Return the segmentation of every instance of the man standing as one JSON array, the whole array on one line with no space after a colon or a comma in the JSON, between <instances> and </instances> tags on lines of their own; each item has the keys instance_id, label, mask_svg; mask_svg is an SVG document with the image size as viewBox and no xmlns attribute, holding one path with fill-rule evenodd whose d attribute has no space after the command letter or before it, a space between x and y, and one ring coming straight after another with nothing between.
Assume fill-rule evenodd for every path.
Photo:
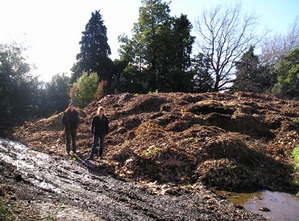
<instances>
[{"instance_id":1,"label":"man standing","mask_svg":"<svg viewBox=\"0 0 299 221\"><path fill-rule=\"evenodd\" d=\"M98 156L101 157L103 153L104 147L105 137L108 133L109 128L108 127L108 119L105 114L104 112L104 108L100 106L97 110L97 114L93 117L91 125L91 131L93 135L93 141L92 148L90 152L89 157L85 160L93 160L94 154L96 153L99 140L100 140L100 147L98 152L97 153Z\"/></svg>"},{"instance_id":2,"label":"man standing","mask_svg":"<svg viewBox=\"0 0 299 221\"><path fill-rule=\"evenodd\" d=\"M71 102L68 107L63 113L62 120L62 122L65 127L66 146L67 154L70 155L70 143L72 140L72 149L73 153L76 153L76 141L77 129L79 124L79 120L78 113L75 109L75 104L72 102Z\"/></svg>"}]
</instances>

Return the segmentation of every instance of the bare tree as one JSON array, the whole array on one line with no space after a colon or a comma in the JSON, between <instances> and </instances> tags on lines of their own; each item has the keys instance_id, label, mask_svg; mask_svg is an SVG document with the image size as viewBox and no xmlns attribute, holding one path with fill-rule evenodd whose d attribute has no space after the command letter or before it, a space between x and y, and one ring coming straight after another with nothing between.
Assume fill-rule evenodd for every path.
<instances>
[{"instance_id":1,"label":"bare tree","mask_svg":"<svg viewBox=\"0 0 299 221\"><path fill-rule=\"evenodd\" d=\"M197 32L199 36L197 36L200 52L209 58L211 70L214 81L213 91L219 91L227 89L229 84L232 82L235 62L248 50L250 46L254 46L262 39L257 37L256 29L258 18L253 15L248 15L242 14L241 5L237 4L233 6L224 7L219 5L209 10L203 11L200 18L195 23L196 32Z\"/></svg>"},{"instance_id":2,"label":"bare tree","mask_svg":"<svg viewBox=\"0 0 299 221\"><path fill-rule=\"evenodd\" d=\"M282 56L286 55L287 54L291 51L297 48L299 48L299 17L298 15L295 19L293 24L290 24L289 28L286 34L284 35L280 33L281 34L275 34L274 36L266 38L264 40L262 43L262 53L261 57L262 61L272 67L276 67L277 63L281 60Z\"/></svg>"}]
</instances>

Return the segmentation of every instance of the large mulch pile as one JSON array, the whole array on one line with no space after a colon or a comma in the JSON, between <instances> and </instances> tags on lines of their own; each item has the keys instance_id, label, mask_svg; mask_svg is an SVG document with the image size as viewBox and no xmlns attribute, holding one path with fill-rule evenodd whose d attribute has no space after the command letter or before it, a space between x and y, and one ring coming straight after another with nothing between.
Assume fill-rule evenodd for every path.
<instances>
[{"instance_id":1,"label":"large mulch pile","mask_svg":"<svg viewBox=\"0 0 299 221\"><path fill-rule=\"evenodd\" d=\"M291 154L294 148L299 145L299 101L280 99L272 95L239 92L234 94L222 93L205 93L199 94L177 93L164 93L140 95L127 94L108 95L99 101L91 103L85 108L79 111L81 122L79 127L77 144L80 156L87 158L90 150L92 139L90 131L90 122L99 105L104 106L110 122L110 132L106 142L106 149L104 153L104 159L94 161L95 169L101 169L119 178L137 181L144 184L155 183L170 185L192 186L201 182L209 188L222 190L239 191L263 189L282 191L289 191L294 190L293 182L298 181L298 175L294 169L294 161ZM15 138L32 147L45 152L61 155L66 155L61 117L61 113L48 118L26 123L14 133Z\"/></svg>"}]
</instances>

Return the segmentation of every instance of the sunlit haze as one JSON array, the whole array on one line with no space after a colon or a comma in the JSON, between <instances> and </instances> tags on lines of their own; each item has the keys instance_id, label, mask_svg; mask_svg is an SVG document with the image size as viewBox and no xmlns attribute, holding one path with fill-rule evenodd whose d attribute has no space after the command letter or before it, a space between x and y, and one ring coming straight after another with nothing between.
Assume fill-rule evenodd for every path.
<instances>
[{"instance_id":1,"label":"sunlit haze","mask_svg":"<svg viewBox=\"0 0 299 221\"><path fill-rule=\"evenodd\" d=\"M91 17L91 13L99 10L107 30L108 42L112 51L111 59L118 58L117 50L119 49L118 36L124 33L130 36L133 25L138 19L138 10L141 5L141 0L72 0L74 1L62 0L0 0L1 5L0 10L0 44L9 44L13 42L24 45L27 49L26 54L28 57L27 62L35 65L37 69L31 73L40 76L40 80L48 81L57 73L65 73L70 74L70 69L75 62L75 57L80 51L80 47L79 42L86 25ZM299 0L243 0L242 7L245 12L253 13L260 18L260 29L270 29L275 33L285 33L298 15ZM211 0L173 0L170 5L171 15L176 15L178 18L181 14L185 14L194 27L195 20L199 18L202 10L218 3L231 3L237 1ZM196 36L194 29L192 35Z\"/></svg>"}]
</instances>

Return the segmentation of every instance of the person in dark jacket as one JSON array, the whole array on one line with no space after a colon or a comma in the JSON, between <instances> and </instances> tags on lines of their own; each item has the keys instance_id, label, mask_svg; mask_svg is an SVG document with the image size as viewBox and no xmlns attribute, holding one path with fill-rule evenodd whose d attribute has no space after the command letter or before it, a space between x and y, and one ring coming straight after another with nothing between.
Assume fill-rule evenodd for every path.
<instances>
[{"instance_id":1,"label":"person in dark jacket","mask_svg":"<svg viewBox=\"0 0 299 221\"><path fill-rule=\"evenodd\" d=\"M109 127L108 119L105 114L104 112L104 108L100 106L97 110L97 114L92 118L91 127L91 132L93 135L93 142L91 150L89 156L86 160L93 160L94 154L96 154L100 157L102 156L104 148L104 144L106 135L108 135ZM97 149L98 143L100 140L99 149L97 153Z\"/></svg>"},{"instance_id":2,"label":"person in dark jacket","mask_svg":"<svg viewBox=\"0 0 299 221\"><path fill-rule=\"evenodd\" d=\"M79 118L78 113L75 109L75 104L72 102L71 102L68 107L63 113L62 118L62 122L65 128L66 146L66 150L68 155L70 155L70 149L71 151L70 144L72 140L72 149L73 153L76 153L76 139L77 131L79 123Z\"/></svg>"}]
</instances>

